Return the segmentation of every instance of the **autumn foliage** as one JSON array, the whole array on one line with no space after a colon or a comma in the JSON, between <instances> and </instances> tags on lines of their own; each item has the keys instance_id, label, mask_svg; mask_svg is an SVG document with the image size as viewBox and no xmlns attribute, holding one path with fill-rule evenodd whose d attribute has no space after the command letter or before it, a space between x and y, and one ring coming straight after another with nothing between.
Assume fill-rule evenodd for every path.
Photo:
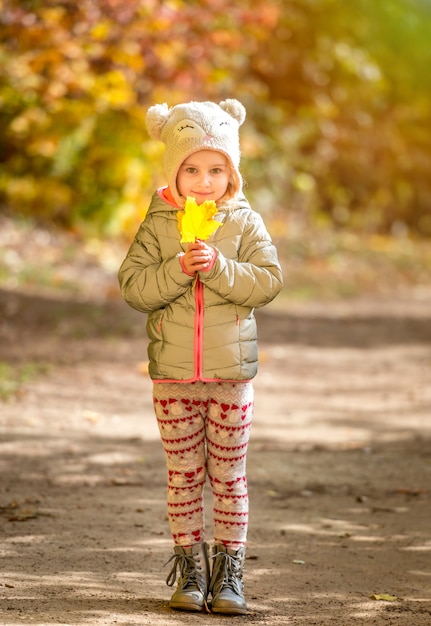
<instances>
[{"instance_id":1,"label":"autumn foliage","mask_svg":"<svg viewBox=\"0 0 431 626\"><path fill-rule=\"evenodd\" d=\"M383 233L408 232L431 236L431 110L428 102L431 91L431 8L424 0L238 0L80 0L5 0L0 6L0 210L51 221L78 232L114 235L133 232L144 213L155 187L165 181L160 167L161 145L149 139L144 126L145 113L150 104L167 102L170 106L184 100L239 98L249 113L242 132L242 172L248 183L247 194L259 211L285 216L293 228L326 225Z\"/></svg>"}]
</instances>

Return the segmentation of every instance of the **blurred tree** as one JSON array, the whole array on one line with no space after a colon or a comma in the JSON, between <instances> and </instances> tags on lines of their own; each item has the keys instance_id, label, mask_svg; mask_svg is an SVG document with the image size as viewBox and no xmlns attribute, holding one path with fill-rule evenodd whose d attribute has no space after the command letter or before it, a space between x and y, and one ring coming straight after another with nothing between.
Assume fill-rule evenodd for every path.
<instances>
[{"instance_id":1,"label":"blurred tree","mask_svg":"<svg viewBox=\"0 0 431 626\"><path fill-rule=\"evenodd\" d=\"M145 132L145 111L154 101L174 104L185 99L215 99L238 97L248 108L248 122L243 128L243 171L250 184L248 192L260 210L288 211L292 225L301 228L313 222L395 233L407 229L431 236L430 135L423 130L430 127L429 88L431 14L425 0L357 0L354 4L336 0L93 0L3 0L0 19L0 197L3 209L55 222L88 233L116 234L134 229L144 213L151 193L162 180L159 143L150 141Z\"/></svg>"},{"instance_id":2,"label":"blurred tree","mask_svg":"<svg viewBox=\"0 0 431 626\"><path fill-rule=\"evenodd\" d=\"M430 6L418 0L383 0L378 3L368 0L346 3L341 0L288 0L264 54L251 56L249 69L267 87L267 106L256 118L262 137L266 135L267 157L277 164L275 168L262 168L260 190L267 184L277 194L279 207L290 207L301 226L311 220L381 232L403 232L409 230L431 235L431 182L427 172L431 171L431 135L423 131L430 126L431 111L429 97L431 76L427 68L431 63L431 48L427 44L431 35ZM258 162L253 172L259 177ZM273 124L266 123L269 116Z\"/></svg>"},{"instance_id":3,"label":"blurred tree","mask_svg":"<svg viewBox=\"0 0 431 626\"><path fill-rule=\"evenodd\" d=\"M195 2L150 2L103 0L96 2L42 2L29 0L25 2L9 2L2 12L3 43L0 48L2 75L0 84L2 165L0 189L5 206L19 212L28 212L39 218L51 219L66 226L115 233L142 217L148 198L162 172L153 171L152 165L161 148L159 144L147 141L144 122L146 109L153 99L175 103L191 92L195 98L215 97L225 83L232 84L229 72L225 70L227 58L232 54L231 67L240 62L242 42L248 31L265 33L265 21L259 8L252 12L239 8L234 11L233 20L225 20L225 1L202 4Z\"/></svg>"}]
</instances>

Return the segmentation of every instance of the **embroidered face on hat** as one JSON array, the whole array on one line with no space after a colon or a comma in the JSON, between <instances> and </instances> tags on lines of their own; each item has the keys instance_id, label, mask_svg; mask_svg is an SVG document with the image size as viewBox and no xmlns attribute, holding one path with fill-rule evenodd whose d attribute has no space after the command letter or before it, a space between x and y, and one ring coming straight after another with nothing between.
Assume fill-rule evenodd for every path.
<instances>
[{"instance_id":1,"label":"embroidered face on hat","mask_svg":"<svg viewBox=\"0 0 431 626\"><path fill-rule=\"evenodd\" d=\"M217 104L212 102L191 102L174 106L170 109L166 104L156 105L149 108L146 117L146 123L149 134L152 139L160 140L165 143L164 164L169 186L176 201L179 205L183 205L185 199L180 196L176 183L177 173L183 161L193 153L202 150L214 150L223 153L230 163L232 176L232 184L229 190L229 197L233 197L241 190L242 180L239 170L240 155L239 136L239 127L244 121L246 114L244 106L238 101L234 99L228 99Z\"/></svg>"}]
</instances>

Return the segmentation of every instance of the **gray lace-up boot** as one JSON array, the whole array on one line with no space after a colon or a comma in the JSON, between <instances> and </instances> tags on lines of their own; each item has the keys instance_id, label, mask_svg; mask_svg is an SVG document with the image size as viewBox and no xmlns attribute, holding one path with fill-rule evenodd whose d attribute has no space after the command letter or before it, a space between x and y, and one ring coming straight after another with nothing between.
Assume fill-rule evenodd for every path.
<instances>
[{"instance_id":1,"label":"gray lace-up boot","mask_svg":"<svg viewBox=\"0 0 431 626\"><path fill-rule=\"evenodd\" d=\"M245 548L241 548L237 550L230 549L220 544L213 547L213 566L210 584L210 590L212 595L211 608L212 612L216 613L233 615L247 613L247 607L243 591L243 574L245 558Z\"/></svg>"},{"instance_id":2,"label":"gray lace-up boot","mask_svg":"<svg viewBox=\"0 0 431 626\"><path fill-rule=\"evenodd\" d=\"M174 553L167 563L174 559L174 563L166 581L169 586L173 586L177 577L177 569L179 572L177 588L170 600L170 607L174 609L190 611L197 611L208 610L206 601L208 592L209 582L209 574L208 547L206 543L200 543L186 548L179 546L175 546Z\"/></svg>"}]
</instances>

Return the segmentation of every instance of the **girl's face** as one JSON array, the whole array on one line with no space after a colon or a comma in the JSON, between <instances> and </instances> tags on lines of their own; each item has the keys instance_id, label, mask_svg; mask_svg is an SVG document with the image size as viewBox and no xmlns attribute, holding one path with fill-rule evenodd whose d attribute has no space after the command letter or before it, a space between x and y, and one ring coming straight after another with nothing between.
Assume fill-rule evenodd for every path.
<instances>
[{"instance_id":1,"label":"girl's face","mask_svg":"<svg viewBox=\"0 0 431 626\"><path fill-rule=\"evenodd\" d=\"M190 196L195 198L197 204L202 204L205 200L219 201L226 193L230 180L230 166L228 160L222 153L211 150L201 150L187 157L180 167L177 177L177 187L180 195L184 197Z\"/></svg>"}]
</instances>

